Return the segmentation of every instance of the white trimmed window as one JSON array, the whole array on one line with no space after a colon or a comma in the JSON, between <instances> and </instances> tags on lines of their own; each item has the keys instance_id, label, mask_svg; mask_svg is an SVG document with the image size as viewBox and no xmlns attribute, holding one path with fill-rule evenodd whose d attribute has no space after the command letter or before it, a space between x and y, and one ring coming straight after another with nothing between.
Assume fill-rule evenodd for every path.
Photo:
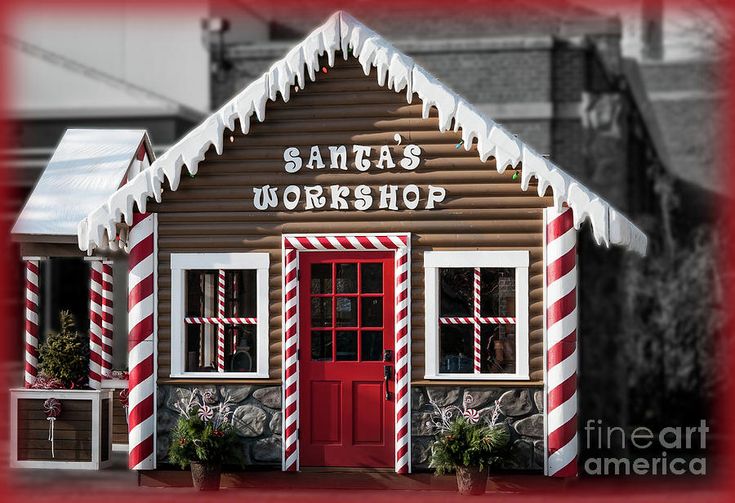
<instances>
[{"instance_id":1,"label":"white trimmed window","mask_svg":"<svg viewBox=\"0 0 735 503\"><path fill-rule=\"evenodd\" d=\"M528 334L528 278L529 256L527 251L432 251L424 253L425 280L425 379L497 380L529 379Z\"/></svg>"},{"instance_id":2,"label":"white trimmed window","mask_svg":"<svg viewBox=\"0 0 735 503\"><path fill-rule=\"evenodd\" d=\"M235 378L268 378L268 279L269 257L268 253L173 253L171 257L171 377Z\"/></svg>"}]
</instances>

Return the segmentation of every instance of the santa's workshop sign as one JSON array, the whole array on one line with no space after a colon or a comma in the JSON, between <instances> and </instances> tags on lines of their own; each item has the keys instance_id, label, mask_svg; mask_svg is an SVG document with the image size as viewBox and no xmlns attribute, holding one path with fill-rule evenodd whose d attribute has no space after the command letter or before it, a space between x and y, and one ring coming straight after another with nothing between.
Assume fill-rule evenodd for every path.
<instances>
[{"instance_id":1,"label":"santa's workshop sign","mask_svg":"<svg viewBox=\"0 0 735 503\"><path fill-rule=\"evenodd\" d=\"M282 189L268 185L253 188L255 208L262 211L276 208L280 205L288 211L296 210L302 202L305 210L353 210L364 211L371 209L398 210L400 202L407 209L433 209L446 198L446 190L442 187L429 185L423 190L413 183L403 186L386 184L375 187L363 184L353 187L337 184L327 186L317 185L289 185ZM328 146L329 158L325 160L321 154L322 148L317 145L310 147L308 159L305 163L301 149L295 146L286 148L283 153L285 174L294 174L304 170L328 170L336 174L349 171L348 165L359 172L377 171L399 169L413 172L419 165L422 151L418 145L410 144L404 146L401 159L395 159L388 144L377 147L354 144L348 149L346 145ZM402 140L397 133L395 138L399 146Z\"/></svg>"}]
</instances>

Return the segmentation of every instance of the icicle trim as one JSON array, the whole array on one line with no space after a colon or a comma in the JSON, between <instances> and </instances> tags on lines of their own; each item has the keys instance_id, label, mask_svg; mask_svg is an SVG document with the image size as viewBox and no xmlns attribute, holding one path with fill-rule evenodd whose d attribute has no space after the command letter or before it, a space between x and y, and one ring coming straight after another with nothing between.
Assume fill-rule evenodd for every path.
<instances>
[{"instance_id":1,"label":"icicle trim","mask_svg":"<svg viewBox=\"0 0 735 503\"><path fill-rule=\"evenodd\" d=\"M405 91L408 104L415 92L422 102L422 116L428 118L431 107L437 108L440 131L461 131L463 147L468 151L475 140L480 159L484 162L491 157L495 158L498 173L522 163L521 188L527 191L533 177L537 178L539 197L551 188L555 205L559 210L565 204L572 209L576 229L589 218L597 245L622 245L642 255L646 254L647 242L646 235L605 201L487 117L382 38L346 13L337 12L261 76L173 146L151 165L110 196L108 201L89 214L78 226L78 248L91 254L96 247L114 246L116 224L122 222L131 223L134 210L145 214L147 200L151 198L160 203L165 180L172 191L177 190L184 165L190 175L194 176L208 149L213 145L218 154L222 153L225 130L233 131L238 119L243 134L248 134L253 113L260 122L264 121L267 100L275 101L279 94L285 103L289 101L291 86L297 84L303 88L307 85L306 76L313 82L319 69L319 57L326 53L329 66L333 67L337 51L341 51L345 59L351 54L357 58L365 74L376 68L378 84L398 92Z\"/></svg>"}]
</instances>

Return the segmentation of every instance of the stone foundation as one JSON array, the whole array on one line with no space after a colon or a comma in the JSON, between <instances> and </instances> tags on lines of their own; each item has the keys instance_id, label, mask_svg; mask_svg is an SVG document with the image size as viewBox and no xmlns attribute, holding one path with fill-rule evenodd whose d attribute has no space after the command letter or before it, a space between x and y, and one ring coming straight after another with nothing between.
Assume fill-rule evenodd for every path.
<instances>
[{"instance_id":1,"label":"stone foundation","mask_svg":"<svg viewBox=\"0 0 735 503\"><path fill-rule=\"evenodd\" d=\"M180 386L166 385L158 388L157 406L158 410L157 421L157 463L167 463L170 440L170 434L178 419L178 412L174 406L178 401L188 399L193 388L197 388L202 392L211 391L218 402L222 401L225 394L229 394L233 403L235 427L241 440L245 462L249 465L281 465L281 438L282 433L281 386L227 385Z\"/></svg>"},{"instance_id":2,"label":"stone foundation","mask_svg":"<svg viewBox=\"0 0 735 503\"><path fill-rule=\"evenodd\" d=\"M431 420L435 412L430 402L434 402L440 407L456 406L462 408L464 403L469 408L477 410L482 418L492 415L495 400L499 401L500 415L498 421L508 423L511 434L510 458L502 465L501 469L512 470L534 471L543 470L544 457L543 392L541 388L519 388L468 386L414 386L411 391L412 409L411 415L412 441L412 467L414 472L428 469L434 432L434 427Z\"/></svg>"}]
</instances>

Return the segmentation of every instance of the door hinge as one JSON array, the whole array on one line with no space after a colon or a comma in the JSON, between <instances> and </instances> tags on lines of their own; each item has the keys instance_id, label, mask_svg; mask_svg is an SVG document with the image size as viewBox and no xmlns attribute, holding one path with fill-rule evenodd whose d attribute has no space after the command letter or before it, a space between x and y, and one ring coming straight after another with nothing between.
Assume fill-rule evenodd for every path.
<instances>
[{"instance_id":1,"label":"door hinge","mask_svg":"<svg viewBox=\"0 0 735 503\"><path fill-rule=\"evenodd\" d=\"M300 359L300 349L297 349L296 354L297 352L297 361L301 360Z\"/></svg>"},{"instance_id":2,"label":"door hinge","mask_svg":"<svg viewBox=\"0 0 735 503\"><path fill-rule=\"evenodd\" d=\"M300 281L300 269L297 269L297 281Z\"/></svg>"}]
</instances>

